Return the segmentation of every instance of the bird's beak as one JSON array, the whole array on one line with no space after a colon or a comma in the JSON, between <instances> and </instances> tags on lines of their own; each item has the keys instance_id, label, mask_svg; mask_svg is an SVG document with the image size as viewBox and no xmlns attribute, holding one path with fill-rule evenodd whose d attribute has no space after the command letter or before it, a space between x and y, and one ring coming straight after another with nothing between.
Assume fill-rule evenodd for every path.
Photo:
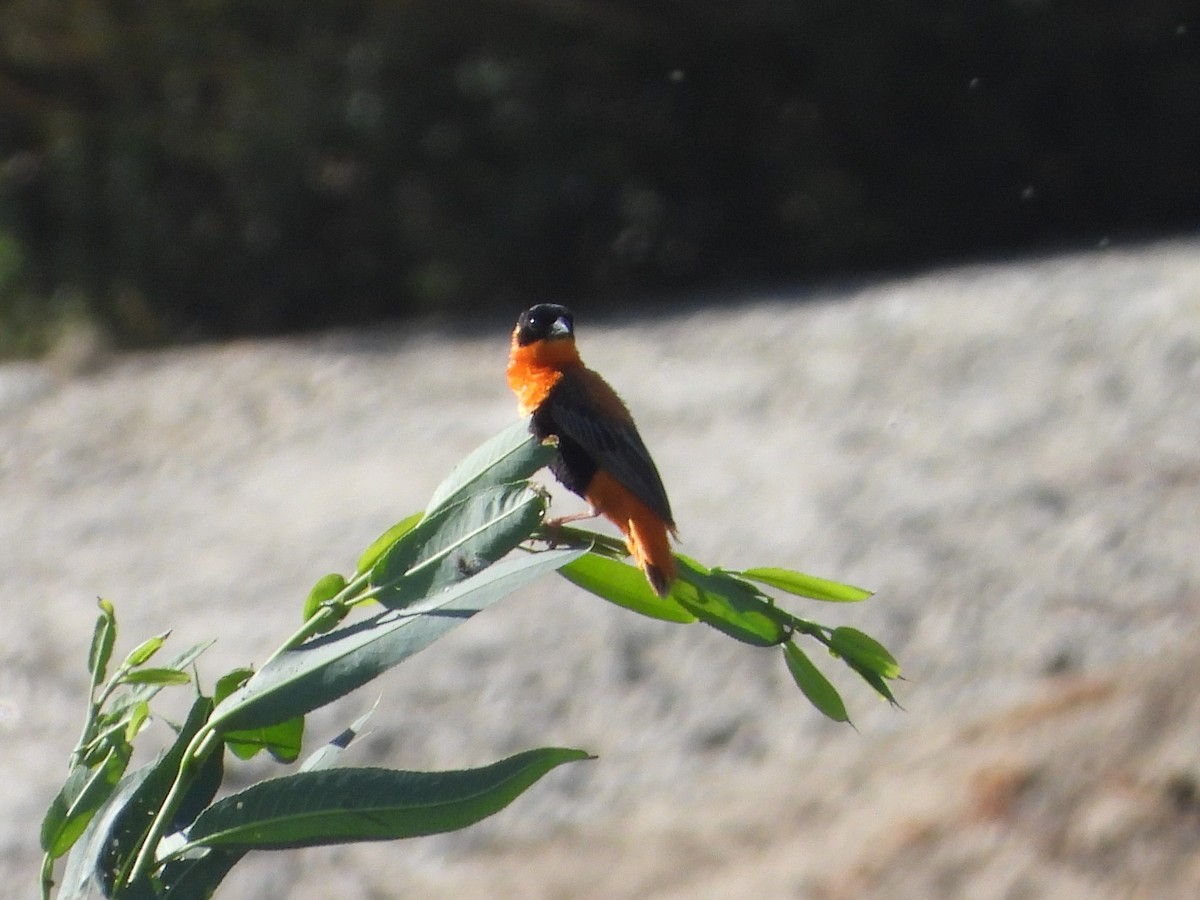
<instances>
[{"instance_id":1,"label":"bird's beak","mask_svg":"<svg viewBox=\"0 0 1200 900\"><path fill-rule=\"evenodd\" d=\"M551 325L547 333L548 339L556 339L572 337L572 329L569 321L565 317L559 316Z\"/></svg>"}]
</instances>

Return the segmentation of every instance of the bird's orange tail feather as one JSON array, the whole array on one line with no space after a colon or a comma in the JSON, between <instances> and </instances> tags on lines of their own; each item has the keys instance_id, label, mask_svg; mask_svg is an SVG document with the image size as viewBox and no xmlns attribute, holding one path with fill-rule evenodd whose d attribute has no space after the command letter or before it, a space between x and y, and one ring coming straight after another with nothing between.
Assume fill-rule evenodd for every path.
<instances>
[{"instance_id":1,"label":"bird's orange tail feather","mask_svg":"<svg viewBox=\"0 0 1200 900\"><path fill-rule=\"evenodd\" d=\"M633 559L643 571L656 594L666 596L677 573L675 560L670 547L670 526L641 501L606 472L600 471L595 475L586 493L586 498L596 511L610 520L622 531Z\"/></svg>"}]
</instances>

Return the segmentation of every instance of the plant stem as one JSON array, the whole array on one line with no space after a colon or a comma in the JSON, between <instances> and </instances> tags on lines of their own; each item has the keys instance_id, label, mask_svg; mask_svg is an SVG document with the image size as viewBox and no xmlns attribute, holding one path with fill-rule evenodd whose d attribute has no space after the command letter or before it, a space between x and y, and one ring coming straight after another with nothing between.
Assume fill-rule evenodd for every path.
<instances>
[{"instance_id":1,"label":"plant stem","mask_svg":"<svg viewBox=\"0 0 1200 900\"><path fill-rule=\"evenodd\" d=\"M130 884L147 873L152 865L155 851L188 785L188 777L220 743L221 724L219 719L210 719L195 735L186 749L173 784L158 811L145 837L126 882ZM370 575L369 571L361 574L349 583L333 598L325 603L294 633L267 658L260 670L284 653L299 646L310 637L321 632L327 620L338 615L338 606L344 606L369 583Z\"/></svg>"},{"instance_id":2,"label":"plant stem","mask_svg":"<svg viewBox=\"0 0 1200 900\"><path fill-rule=\"evenodd\" d=\"M220 746L221 720L210 719L192 739L184 753L175 779L147 832L126 882L130 885L148 872L158 843L162 838L168 823L173 816L187 786L189 774L202 764L215 747ZM369 582L369 571L358 576L333 598L324 605L266 659L263 668L284 653L300 645L310 637L320 632L328 619L338 615L338 606L345 604Z\"/></svg>"},{"instance_id":3,"label":"plant stem","mask_svg":"<svg viewBox=\"0 0 1200 900\"><path fill-rule=\"evenodd\" d=\"M99 686L98 682L93 682L89 695L89 703L83 728L79 739L70 757L69 770L81 764L89 746L94 742L97 736L95 732L97 722L104 703L109 699L127 670L125 667L120 667L97 698L96 691Z\"/></svg>"},{"instance_id":4,"label":"plant stem","mask_svg":"<svg viewBox=\"0 0 1200 900\"><path fill-rule=\"evenodd\" d=\"M827 633L831 630L827 627L798 618L789 614L785 614L792 629L796 633L809 636L828 647L830 642Z\"/></svg>"},{"instance_id":5,"label":"plant stem","mask_svg":"<svg viewBox=\"0 0 1200 900\"><path fill-rule=\"evenodd\" d=\"M54 883L54 862L49 853L44 853L41 869L41 896L42 900L50 900L52 890Z\"/></svg>"},{"instance_id":6,"label":"plant stem","mask_svg":"<svg viewBox=\"0 0 1200 900\"><path fill-rule=\"evenodd\" d=\"M68 771L72 770L82 763L86 748L92 741L95 724L99 714L100 708L99 704L89 698L88 710L85 714L85 721L78 741L69 758Z\"/></svg>"},{"instance_id":7,"label":"plant stem","mask_svg":"<svg viewBox=\"0 0 1200 900\"><path fill-rule=\"evenodd\" d=\"M220 721L211 719L196 734L186 749L173 784L158 811L145 837L126 882L130 884L147 873L152 863L155 850L187 787L188 775L203 762L220 742ZM327 621L338 614L338 607L346 605L369 581L370 571L359 575L324 605L266 659L263 668L284 653L299 646L312 636L321 632Z\"/></svg>"},{"instance_id":8,"label":"plant stem","mask_svg":"<svg viewBox=\"0 0 1200 900\"><path fill-rule=\"evenodd\" d=\"M124 879L126 885L132 885L138 879L146 875L153 863L156 849L188 786L190 774L203 763L208 754L212 752L216 731L211 722L198 730L186 748L170 790L159 808L143 840L128 876Z\"/></svg>"},{"instance_id":9,"label":"plant stem","mask_svg":"<svg viewBox=\"0 0 1200 900\"><path fill-rule=\"evenodd\" d=\"M337 604L331 600L321 606L315 614L309 619L266 659L260 669L264 668L285 652L296 648L312 636L321 632L326 621L336 615L335 608Z\"/></svg>"},{"instance_id":10,"label":"plant stem","mask_svg":"<svg viewBox=\"0 0 1200 900\"><path fill-rule=\"evenodd\" d=\"M284 653L299 646L311 637L322 632L328 620L333 617L339 615L339 607L347 607L352 600L356 602L366 598L358 596L369 582L372 571L369 570L358 575L333 597L321 605L319 609L295 632L266 659L260 669L269 664ZM373 592L367 592L367 596L373 596Z\"/></svg>"}]
</instances>

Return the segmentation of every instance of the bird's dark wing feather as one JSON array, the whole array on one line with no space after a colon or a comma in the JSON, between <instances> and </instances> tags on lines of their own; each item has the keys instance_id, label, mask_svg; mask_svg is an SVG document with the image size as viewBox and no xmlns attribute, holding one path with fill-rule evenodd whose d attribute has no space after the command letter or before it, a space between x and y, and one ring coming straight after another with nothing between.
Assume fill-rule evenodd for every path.
<instances>
[{"instance_id":1,"label":"bird's dark wing feather","mask_svg":"<svg viewBox=\"0 0 1200 900\"><path fill-rule=\"evenodd\" d=\"M615 393L598 375L588 371L580 377L567 377L560 380L547 398L545 411L558 429L559 437L576 443L596 464L626 488L674 529L674 522L666 492L657 468L627 411Z\"/></svg>"}]
</instances>

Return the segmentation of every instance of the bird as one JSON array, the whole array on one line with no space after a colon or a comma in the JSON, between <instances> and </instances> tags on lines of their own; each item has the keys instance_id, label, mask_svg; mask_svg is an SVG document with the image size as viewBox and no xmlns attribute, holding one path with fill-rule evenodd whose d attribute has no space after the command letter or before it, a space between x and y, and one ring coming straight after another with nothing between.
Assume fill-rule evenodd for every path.
<instances>
[{"instance_id":1,"label":"bird","mask_svg":"<svg viewBox=\"0 0 1200 900\"><path fill-rule=\"evenodd\" d=\"M538 440L557 439L557 450L548 467L562 485L588 502L589 511L555 520L552 525L601 515L620 529L630 553L658 597L666 597L678 572L669 541L678 534L663 481L625 403L600 375L583 364L575 344L574 314L562 304L540 303L521 313L512 334L506 378L518 401L519 415L530 418L530 430Z\"/></svg>"}]
</instances>

